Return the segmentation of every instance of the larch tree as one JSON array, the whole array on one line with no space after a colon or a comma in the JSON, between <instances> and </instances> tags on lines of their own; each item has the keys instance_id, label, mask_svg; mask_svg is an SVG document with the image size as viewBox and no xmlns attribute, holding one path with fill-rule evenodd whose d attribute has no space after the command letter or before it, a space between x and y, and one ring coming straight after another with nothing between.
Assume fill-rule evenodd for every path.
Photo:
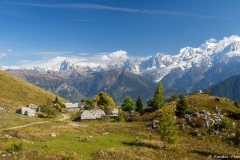
<instances>
[{"instance_id":1,"label":"larch tree","mask_svg":"<svg viewBox=\"0 0 240 160\"><path fill-rule=\"evenodd\" d=\"M161 110L161 114L159 118L159 123L157 125L157 130L160 134L162 142L163 140L164 142L164 147L162 148L166 149L166 143L174 143L178 142L178 135L177 129L175 125L176 121L174 118L175 112L173 107L163 107Z\"/></svg>"},{"instance_id":2,"label":"larch tree","mask_svg":"<svg viewBox=\"0 0 240 160\"><path fill-rule=\"evenodd\" d=\"M164 97L162 83L159 83L157 87L156 88L154 95L154 98L152 99L151 106L152 107L157 110L158 109L162 108L164 105Z\"/></svg>"}]
</instances>

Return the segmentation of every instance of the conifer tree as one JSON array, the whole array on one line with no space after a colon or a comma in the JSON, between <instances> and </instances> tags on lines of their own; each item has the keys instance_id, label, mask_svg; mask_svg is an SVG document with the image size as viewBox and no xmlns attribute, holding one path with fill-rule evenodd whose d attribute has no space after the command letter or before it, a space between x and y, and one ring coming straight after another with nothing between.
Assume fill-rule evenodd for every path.
<instances>
[{"instance_id":1,"label":"conifer tree","mask_svg":"<svg viewBox=\"0 0 240 160\"><path fill-rule=\"evenodd\" d=\"M154 98L153 98L151 106L155 109L157 110L158 109L162 108L164 104L164 95L162 89L163 91L162 84L163 83L159 83L156 89L154 94Z\"/></svg>"},{"instance_id":2,"label":"conifer tree","mask_svg":"<svg viewBox=\"0 0 240 160\"><path fill-rule=\"evenodd\" d=\"M178 103L177 101L176 108L178 112L180 117L186 116L185 115L188 109L188 105L184 95L183 93L180 93Z\"/></svg>"},{"instance_id":3,"label":"conifer tree","mask_svg":"<svg viewBox=\"0 0 240 160\"><path fill-rule=\"evenodd\" d=\"M178 141L177 130L176 125L175 127L176 120L174 118L174 108L172 107L163 107L161 110L161 114L159 119L159 123L157 125L157 130L160 134L161 136L161 140L164 141L164 149L166 149L166 143L176 143Z\"/></svg>"},{"instance_id":4,"label":"conifer tree","mask_svg":"<svg viewBox=\"0 0 240 160\"><path fill-rule=\"evenodd\" d=\"M139 95L136 102L136 111L138 111L138 112L144 109L143 108L144 105Z\"/></svg>"}]
</instances>

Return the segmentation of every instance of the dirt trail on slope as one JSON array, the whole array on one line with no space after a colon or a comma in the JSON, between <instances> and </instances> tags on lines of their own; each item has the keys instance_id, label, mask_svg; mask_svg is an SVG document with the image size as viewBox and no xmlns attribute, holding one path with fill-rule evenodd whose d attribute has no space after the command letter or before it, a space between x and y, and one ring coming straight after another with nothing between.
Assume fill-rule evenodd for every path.
<instances>
[{"instance_id":1,"label":"dirt trail on slope","mask_svg":"<svg viewBox=\"0 0 240 160\"><path fill-rule=\"evenodd\" d=\"M17 126L8 128L0 129L0 131L12 129L14 129L26 127L32 125L46 123L52 122L50 121L42 121L40 122L36 122L28 124ZM58 119L58 121L62 121L70 118L69 117L67 114L60 114L64 117L62 119Z\"/></svg>"}]
</instances>

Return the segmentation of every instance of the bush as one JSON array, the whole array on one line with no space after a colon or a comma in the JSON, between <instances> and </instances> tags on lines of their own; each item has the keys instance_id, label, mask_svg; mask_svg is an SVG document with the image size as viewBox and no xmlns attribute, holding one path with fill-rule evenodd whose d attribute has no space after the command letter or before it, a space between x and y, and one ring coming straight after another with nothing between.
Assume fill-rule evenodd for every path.
<instances>
[{"instance_id":1,"label":"bush","mask_svg":"<svg viewBox=\"0 0 240 160\"><path fill-rule=\"evenodd\" d=\"M137 122L141 121L141 117L140 113L136 112L135 111L132 119L134 121L139 121Z\"/></svg>"},{"instance_id":2,"label":"bush","mask_svg":"<svg viewBox=\"0 0 240 160\"><path fill-rule=\"evenodd\" d=\"M23 145L22 141L21 143L13 143L12 146L11 150L16 152L21 150Z\"/></svg>"},{"instance_id":3,"label":"bush","mask_svg":"<svg viewBox=\"0 0 240 160\"><path fill-rule=\"evenodd\" d=\"M124 122L125 120L124 112L120 111L118 114L118 121L120 122Z\"/></svg>"},{"instance_id":4,"label":"bush","mask_svg":"<svg viewBox=\"0 0 240 160\"><path fill-rule=\"evenodd\" d=\"M231 122L229 118L225 117L221 120L221 122L220 123L222 128L229 129L231 128Z\"/></svg>"},{"instance_id":5,"label":"bush","mask_svg":"<svg viewBox=\"0 0 240 160\"><path fill-rule=\"evenodd\" d=\"M37 113L38 118L46 118L46 116L42 113Z\"/></svg>"},{"instance_id":6,"label":"bush","mask_svg":"<svg viewBox=\"0 0 240 160\"><path fill-rule=\"evenodd\" d=\"M72 119L71 117L72 121L80 121L81 117L81 115L82 111L78 111L72 114Z\"/></svg>"}]
</instances>

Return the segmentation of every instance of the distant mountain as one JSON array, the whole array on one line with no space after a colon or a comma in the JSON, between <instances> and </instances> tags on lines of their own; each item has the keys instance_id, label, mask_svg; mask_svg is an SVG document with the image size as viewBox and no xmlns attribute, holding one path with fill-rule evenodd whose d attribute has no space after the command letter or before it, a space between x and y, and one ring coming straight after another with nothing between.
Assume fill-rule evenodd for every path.
<instances>
[{"instance_id":1,"label":"distant mountain","mask_svg":"<svg viewBox=\"0 0 240 160\"><path fill-rule=\"evenodd\" d=\"M8 100L16 103L17 104L22 104L20 105L25 106L28 104L33 103L37 105L42 105L46 103L48 98L52 99L56 97L57 96L40 88L32 84L17 77L5 72L0 70L0 91L1 89L0 96L0 100L5 99L3 100ZM59 96L59 100L66 102L66 100L65 100L60 97Z\"/></svg>"},{"instance_id":2,"label":"distant mountain","mask_svg":"<svg viewBox=\"0 0 240 160\"><path fill-rule=\"evenodd\" d=\"M207 40L205 43L196 48L191 47L187 47L180 49L179 53L175 55L168 55L161 53L157 53L154 55L146 57L130 57L125 60L114 62L101 66L93 67L76 65L71 63L66 60L49 68L44 68L34 67L33 70L41 71L42 73L55 74L65 78L71 85L73 81L75 86L77 82L74 81L75 76L81 69L81 77L88 76L86 77L91 77L95 74L97 75L110 70L119 68L127 70L153 82L161 82L165 88L173 88L177 90L181 90L188 93L201 89L208 88L232 76L240 73L240 37L235 35L228 37L224 37L223 39L218 41L214 39ZM92 91L86 91L80 90L88 95ZM71 75L74 80L69 80Z\"/></svg>"},{"instance_id":3,"label":"distant mountain","mask_svg":"<svg viewBox=\"0 0 240 160\"><path fill-rule=\"evenodd\" d=\"M235 67L240 65L240 37L236 36L232 36L230 37L226 37L222 40L216 41L218 40L212 39L208 40L197 48L189 47L182 48L177 55L166 55L162 53L158 53L152 56L144 57L130 57L124 61L112 62L104 66L93 67L87 66L80 66L69 63L71 62L63 61L61 64L55 65L51 68L46 70L59 71L72 71L79 68L87 72L101 72L106 71L112 69L119 68L126 69L147 79L151 81L156 82L162 81L163 86L176 88L180 90L186 90L187 92L191 92L197 89L205 88L218 83L223 80L229 77L240 73L240 67Z\"/></svg>"},{"instance_id":4,"label":"distant mountain","mask_svg":"<svg viewBox=\"0 0 240 160\"><path fill-rule=\"evenodd\" d=\"M153 96L153 93L155 89L156 85L156 83L149 81L138 75L134 74L131 72L125 69L113 69L107 71L90 73L86 75L85 73L78 70L73 71L69 76L70 77L66 80L70 83L79 90L80 90L88 97L92 97L101 91L107 92L112 96L116 103L121 104L123 99L128 95L131 96L134 101L136 100L138 95L141 96L142 100L146 103L147 99Z\"/></svg>"},{"instance_id":5,"label":"distant mountain","mask_svg":"<svg viewBox=\"0 0 240 160\"><path fill-rule=\"evenodd\" d=\"M82 98L86 97L83 94L71 85L63 78L62 78L55 74L45 74L41 72L32 70L28 70L24 69L20 70L13 70L9 69L5 71L7 72L18 77L27 81L37 86L62 97L70 101L71 102L79 102Z\"/></svg>"},{"instance_id":6,"label":"distant mountain","mask_svg":"<svg viewBox=\"0 0 240 160\"><path fill-rule=\"evenodd\" d=\"M214 95L222 97L226 97L234 101L234 100L238 100L239 103L240 101L240 74L238 75L236 75L229 78L212 87L213 88L210 88L212 96L213 95Z\"/></svg>"}]
</instances>

